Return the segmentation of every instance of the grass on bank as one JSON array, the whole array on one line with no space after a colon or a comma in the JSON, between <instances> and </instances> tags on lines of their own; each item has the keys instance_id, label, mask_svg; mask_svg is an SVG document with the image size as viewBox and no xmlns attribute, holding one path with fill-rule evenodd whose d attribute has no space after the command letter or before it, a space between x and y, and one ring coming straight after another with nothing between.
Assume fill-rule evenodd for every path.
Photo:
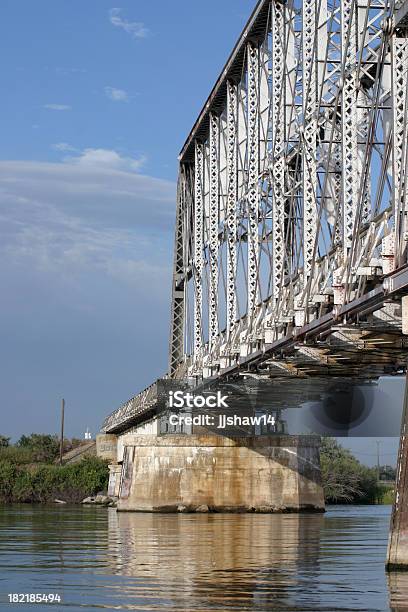
<instances>
[{"instance_id":1,"label":"grass on bank","mask_svg":"<svg viewBox=\"0 0 408 612\"><path fill-rule=\"evenodd\" d=\"M107 462L95 457L86 457L77 463L61 466L54 463L58 456L59 450L59 444L56 436L33 434L29 436L24 436L14 445L10 445L7 438L0 436L0 503L43 503L52 502L57 499L71 503L79 503L86 497L107 489L108 481L108 471ZM66 441L64 448L65 452L77 446L79 441Z\"/></svg>"},{"instance_id":2,"label":"grass on bank","mask_svg":"<svg viewBox=\"0 0 408 612\"><path fill-rule=\"evenodd\" d=\"M393 503L393 487L378 480L378 469L366 466L359 462L349 450L344 448L333 438L323 437L320 453L321 460L322 481L326 504L384 504ZM381 466L380 475L385 475L391 480L395 480L395 469L389 466Z\"/></svg>"}]
</instances>

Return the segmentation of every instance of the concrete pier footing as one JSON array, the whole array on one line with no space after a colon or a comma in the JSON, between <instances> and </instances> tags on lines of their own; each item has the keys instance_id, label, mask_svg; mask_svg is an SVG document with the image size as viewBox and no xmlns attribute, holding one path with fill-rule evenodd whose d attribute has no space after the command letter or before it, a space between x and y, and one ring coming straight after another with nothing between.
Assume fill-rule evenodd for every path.
<instances>
[{"instance_id":1,"label":"concrete pier footing","mask_svg":"<svg viewBox=\"0 0 408 612\"><path fill-rule=\"evenodd\" d=\"M114 462L116 462L117 458L117 444L118 440L116 435L112 434L98 434L96 437L96 448L97 456L102 459Z\"/></svg>"},{"instance_id":2,"label":"concrete pier footing","mask_svg":"<svg viewBox=\"0 0 408 612\"><path fill-rule=\"evenodd\" d=\"M398 459L395 498L392 513L386 567L388 571L403 570L408 571L408 370L405 386L405 391Z\"/></svg>"},{"instance_id":3,"label":"concrete pier footing","mask_svg":"<svg viewBox=\"0 0 408 612\"><path fill-rule=\"evenodd\" d=\"M324 511L324 500L321 482L319 450L320 440L317 436L270 436L227 438L215 435L171 435L161 436L128 434L123 438L124 452L118 506L118 511L161 512L281 512Z\"/></svg>"}]
</instances>

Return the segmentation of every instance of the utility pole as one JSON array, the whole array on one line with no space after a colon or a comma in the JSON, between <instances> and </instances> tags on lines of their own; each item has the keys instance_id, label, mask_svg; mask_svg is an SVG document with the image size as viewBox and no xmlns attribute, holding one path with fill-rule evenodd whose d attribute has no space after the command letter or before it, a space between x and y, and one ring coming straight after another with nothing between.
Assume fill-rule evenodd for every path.
<instances>
[{"instance_id":1,"label":"utility pole","mask_svg":"<svg viewBox=\"0 0 408 612\"><path fill-rule=\"evenodd\" d=\"M62 465L63 451L64 431L64 419L65 405L65 401L66 400L62 399L61 406L61 428L60 449L60 465Z\"/></svg>"},{"instance_id":2,"label":"utility pole","mask_svg":"<svg viewBox=\"0 0 408 612\"><path fill-rule=\"evenodd\" d=\"M376 440L377 448L377 481L380 481L380 447L381 441Z\"/></svg>"}]
</instances>

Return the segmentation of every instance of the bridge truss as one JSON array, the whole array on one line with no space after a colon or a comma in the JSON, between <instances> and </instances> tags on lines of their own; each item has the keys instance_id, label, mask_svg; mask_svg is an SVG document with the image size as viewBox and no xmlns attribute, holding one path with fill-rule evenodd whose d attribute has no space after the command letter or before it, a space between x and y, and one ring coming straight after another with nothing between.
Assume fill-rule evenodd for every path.
<instances>
[{"instance_id":1,"label":"bridge truss","mask_svg":"<svg viewBox=\"0 0 408 612\"><path fill-rule=\"evenodd\" d=\"M406 263L407 78L408 60L408 41L405 27L395 23L395 8L390 1L357 0L264 0L259 3L193 129L180 156L170 361L170 375L212 377L332 312L341 316L341 309L383 284L383 278Z\"/></svg>"},{"instance_id":2,"label":"bridge truss","mask_svg":"<svg viewBox=\"0 0 408 612\"><path fill-rule=\"evenodd\" d=\"M407 233L408 105L408 2L375 0L260 0L197 120L180 154L175 238L169 378L209 381L250 372L270 377L322 375L367 377L399 372L405 367L408 344L402 332L402 296L408 292ZM105 431L113 431L154 408L154 385L119 408L105 422Z\"/></svg>"}]
</instances>

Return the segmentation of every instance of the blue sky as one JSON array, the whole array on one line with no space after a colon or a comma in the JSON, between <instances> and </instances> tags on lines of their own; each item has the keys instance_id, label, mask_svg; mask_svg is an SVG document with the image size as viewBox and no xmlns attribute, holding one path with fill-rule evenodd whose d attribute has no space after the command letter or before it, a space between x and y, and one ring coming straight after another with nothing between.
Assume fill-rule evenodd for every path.
<instances>
[{"instance_id":1,"label":"blue sky","mask_svg":"<svg viewBox=\"0 0 408 612\"><path fill-rule=\"evenodd\" d=\"M104 416L166 371L170 300L170 288L177 156L189 131L256 2L252 0L152 2L84 0L4 0L0 25L2 89L0 104L2 120L0 144L0 281L3 295L0 304L0 363L3 418L1 433L15 437L32 431L57 432L60 397L66 398L66 434L81 436L87 427L97 433ZM374 444L366 440L367 450L367 459ZM394 448L385 440L384 453Z\"/></svg>"},{"instance_id":2,"label":"blue sky","mask_svg":"<svg viewBox=\"0 0 408 612\"><path fill-rule=\"evenodd\" d=\"M119 8L104 0L81 2L77 0L42 1L38 3L18 0L5 2L1 30L3 52L2 75L7 93L2 99L3 113L7 118L2 130L1 158L6 159L32 159L44 161L61 161L63 151L51 149L54 144L65 143L80 151L90 148L115 149L123 155L144 160L142 172L174 181L177 154L216 77L254 5L254 0L225 0L221 3L210 0L200 5L184 0L176 2L121 2Z\"/></svg>"},{"instance_id":3,"label":"blue sky","mask_svg":"<svg viewBox=\"0 0 408 612\"><path fill-rule=\"evenodd\" d=\"M170 287L177 156L186 137L255 2L249 0L197 3L181 0L176 3L121 1L119 5L105 0L40 0L5 0L0 25L3 92L0 102L2 120L0 144L0 280L2 291L0 306L0 360L3 424L0 432L14 437L33 431L57 431L60 397L66 397L67 435L82 435L86 427L97 433L104 416L166 371L170 298Z\"/></svg>"}]
</instances>

